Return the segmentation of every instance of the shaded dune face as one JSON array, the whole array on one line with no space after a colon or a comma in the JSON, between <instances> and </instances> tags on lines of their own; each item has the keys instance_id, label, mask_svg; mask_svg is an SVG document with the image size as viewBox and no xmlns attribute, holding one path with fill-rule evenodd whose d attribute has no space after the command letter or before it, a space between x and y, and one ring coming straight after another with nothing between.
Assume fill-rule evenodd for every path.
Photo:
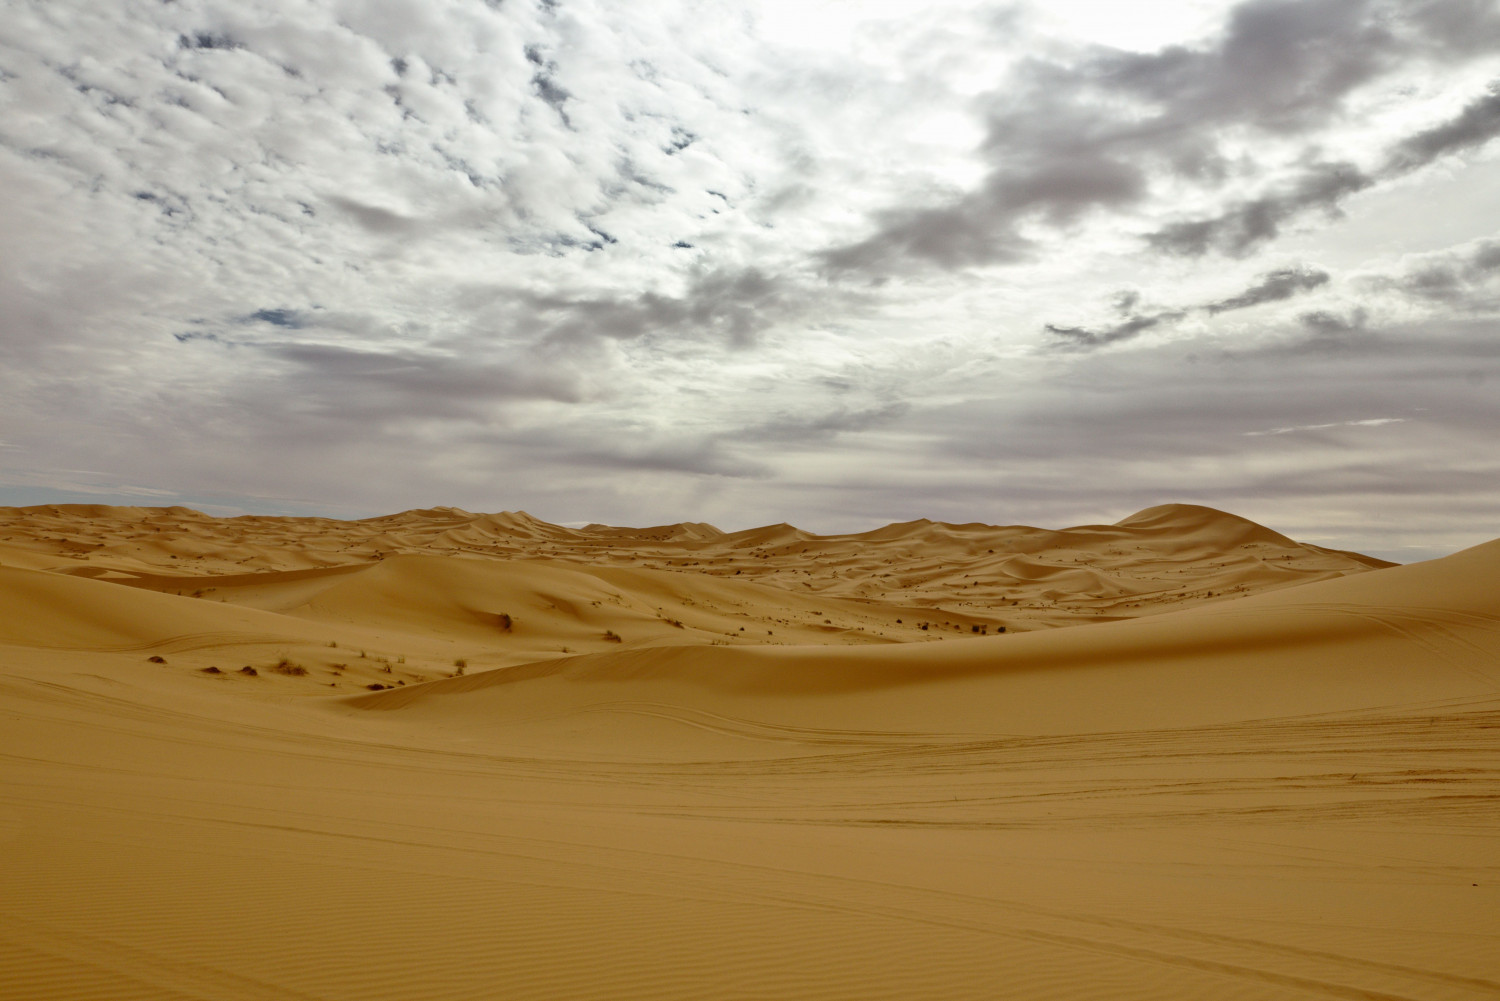
<instances>
[{"instance_id":1,"label":"shaded dune face","mask_svg":"<svg viewBox=\"0 0 1500 1001\"><path fill-rule=\"evenodd\" d=\"M1221 511L1171 504L1107 525L1054 530L913 522L858 535L818 537L784 525L728 534L707 525L566 529L519 514L477 515L441 507L362 521L208 517L189 510L57 506L0 512L0 998L332 999L1075 998L1495 998L1500 982L1500 540L1442 559L1403 567L1306 545Z\"/></svg>"}]
</instances>

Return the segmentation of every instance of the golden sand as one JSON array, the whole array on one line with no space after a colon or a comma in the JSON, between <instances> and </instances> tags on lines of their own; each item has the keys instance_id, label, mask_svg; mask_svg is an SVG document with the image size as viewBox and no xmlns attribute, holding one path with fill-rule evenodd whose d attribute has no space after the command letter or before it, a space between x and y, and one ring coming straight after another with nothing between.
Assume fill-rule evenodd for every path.
<instances>
[{"instance_id":1,"label":"golden sand","mask_svg":"<svg viewBox=\"0 0 1500 1001\"><path fill-rule=\"evenodd\" d=\"M1404 568L1307 545L1220 511L1174 504L1107 525L1051 530L914 522L859 535L817 537L785 525L728 534L706 525L567 529L528 517L433 509L364 521L209 517L189 510L58 506L0 511L0 997L20 999L903 998L1489 998L1500 996L1500 541Z\"/></svg>"}]
</instances>

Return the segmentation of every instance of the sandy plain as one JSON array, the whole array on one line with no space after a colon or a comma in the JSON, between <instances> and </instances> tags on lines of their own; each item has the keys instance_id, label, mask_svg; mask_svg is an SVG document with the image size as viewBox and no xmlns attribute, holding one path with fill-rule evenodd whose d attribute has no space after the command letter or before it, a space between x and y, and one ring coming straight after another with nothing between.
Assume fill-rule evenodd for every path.
<instances>
[{"instance_id":1,"label":"sandy plain","mask_svg":"<svg viewBox=\"0 0 1500 1001\"><path fill-rule=\"evenodd\" d=\"M1149 509L1113 525L1054 530L913 522L858 535L817 537L785 525L727 534L707 525L566 529L525 516L432 509L361 521L208 517L191 510L62 506L0 509L0 996L7 999L916 998L1492 998L1500 995L1500 541L1410 567L1303 544L1227 513L1180 504Z\"/></svg>"}]
</instances>

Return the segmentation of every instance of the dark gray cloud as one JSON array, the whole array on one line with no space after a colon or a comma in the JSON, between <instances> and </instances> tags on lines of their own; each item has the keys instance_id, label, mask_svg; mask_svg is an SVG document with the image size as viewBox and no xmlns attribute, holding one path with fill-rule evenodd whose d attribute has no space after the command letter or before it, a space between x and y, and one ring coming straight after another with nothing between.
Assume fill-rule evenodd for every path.
<instances>
[{"instance_id":1,"label":"dark gray cloud","mask_svg":"<svg viewBox=\"0 0 1500 1001\"><path fill-rule=\"evenodd\" d=\"M1035 246L1024 230L1028 223L1069 224L1097 209L1129 209L1146 202L1158 177L1212 186L1237 168L1219 138L1257 132L1276 140L1304 140L1345 114L1349 96L1419 54L1459 59L1474 53L1453 37L1453 23L1482 14L1473 4L1435 0L1414 20L1406 7L1369 0L1250 0L1235 7L1222 34L1209 44L1142 54L1100 49L1070 64L1036 59L1022 64L1005 86L988 97L988 136L981 149L990 171L980 187L937 207L887 209L874 215L875 232L862 241L824 251L822 260L833 272L902 270L907 264L954 268L1025 260ZM1413 166L1418 156L1433 158L1479 144L1493 127L1493 94L1447 124L1409 138L1386 169L1373 177L1352 162L1319 161L1264 195L1236 201L1214 216L1170 224L1147 236L1149 244L1167 253L1195 255L1216 251L1239 257L1278 234L1287 223L1312 211L1335 212L1346 197Z\"/></svg>"},{"instance_id":2,"label":"dark gray cloud","mask_svg":"<svg viewBox=\"0 0 1500 1001\"><path fill-rule=\"evenodd\" d=\"M1350 96L1420 58L1463 60L1484 54L1456 29L1467 20L1478 30L1492 30L1493 6L1461 0L1437 0L1417 6L1364 0L1250 0L1235 7L1222 34L1208 45L1174 46L1152 54L1098 50L1070 63L1035 60L1023 63L1006 85L988 97L988 136L981 149L990 170L978 188L936 206L887 208L872 215L876 230L865 239L824 251L820 259L831 272L886 273L930 266L951 269L1025 261L1037 252L1031 225L1067 226L1097 210L1133 210L1147 203L1162 182L1199 185L1212 192L1242 168L1226 142L1248 134L1318 149L1320 131L1345 117ZM1369 170L1350 160L1316 160L1257 196L1233 199L1214 214L1170 223L1146 234L1147 245L1167 254L1245 256L1312 212L1335 217L1347 197L1435 160L1483 144L1500 130L1500 95L1492 91L1450 121L1412 135L1388 150L1383 165Z\"/></svg>"},{"instance_id":3,"label":"dark gray cloud","mask_svg":"<svg viewBox=\"0 0 1500 1001\"><path fill-rule=\"evenodd\" d=\"M1235 6L1217 43L1201 47L1172 46L1160 52L1145 54L1102 53L1087 69L1094 79L1155 103L1163 111L1152 124L1170 133L1162 138L1179 141L1182 129L1243 123L1272 133L1298 133L1321 124L1339 113L1348 94L1390 68L1401 49L1411 44L1393 31L1392 20L1400 15L1391 5L1363 0L1253 0Z\"/></svg>"},{"instance_id":4,"label":"dark gray cloud","mask_svg":"<svg viewBox=\"0 0 1500 1001\"><path fill-rule=\"evenodd\" d=\"M894 270L906 270L914 260L952 270L977 265L1017 262L1031 256L1033 242L1010 229L1011 220L984 195L964 199L959 204L933 209L890 209L876 213L877 232L865 240L823 252L820 257L825 270L835 276L861 272L879 274Z\"/></svg>"},{"instance_id":5,"label":"dark gray cloud","mask_svg":"<svg viewBox=\"0 0 1500 1001\"><path fill-rule=\"evenodd\" d=\"M1262 275L1252 284L1237 294L1206 303L1175 308L1162 308L1152 312L1137 311L1141 298L1137 290L1126 290L1115 294L1111 303L1123 319L1098 328L1045 324L1043 329L1055 339L1053 346L1063 350L1084 351L1114 343L1133 339L1150 330L1177 323L1194 312L1200 312L1210 316L1288 299L1324 286L1332 280L1326 271L1305 265L1272 270Z\"/></svg>"},{"instance_id":6,"label":"dark gray cloud","mask_svg":"<svg viewBox=\"0 0 1500 1001\"><path fill-rule=\"evenodd\" d=\"M1404 6L1404 12L1420 29L1421 37L1429 42L1439 55L1464 54L1493 54L1500 46L1500 9L1490 0L1416 0Z\"/></svg>"},{"instance_id":7,"label":"dark gray cloud","mask_svg":"<svg viewBox=\"0 0 1500 1001\"><path fill-rule=\"evenodd\" d=\"M1492 84L1487 94L1476 99L1465 107L1458 115L1446 122L1403 139L1391 151L1384 172L1384 176L1397 176L1419 168L1447 155L1481 146L1500 135L1500 84Z\"/></svg>"},{"instance_id":8,"label":"dark gray cloud","mask_svg":"<svg viewBox=\"0 0 1500 1001\"><path fill-rule=\"evenodd\" d=\"M1326 271L1305 267L1278 269L1267 274L1243 292L1203 307L1206 312L1212 314L1248 308L1268 302L1284 300L1327 284L1331 277Z\"/></svg>"},{"instance_id":9,"label":"dark gray cloud","mask_svg":"<svg viewBox=\"0 0 1500 1001\"><path fill-rule=\"evenodd\" d=\"M1376 276L1367 283L1378 289L1393 289L1410 296L1472 309L1495 306L1500 290L1492 287L1500 280L1500 240L1481 240L1468 247L1428 256L1397 274Z\"/></svg>"},{"instance_id":10,"label":"dark gray cloud","mask_svg":"<svg viewBox=\"0 0 1500 1001\"><path fill-rule=\"evenodd\" d=\"M1146 331L1181 320L1187 314L1182 311L1168 311L1159 313L1134 315L1118 323L1097 329L1051 324L1045 325L1045 330L1059 340L1065 347L1076 350L1085 350L1135 338Z\"/></svg>"},{"instance_id":11,"label":"dark gray cloud","mask_svg":"<svg viewBox=\"0 0 1500 1001\"><path fill-rule=\"evenodd\" d=\"M1356 336L1364 334L1367 329L1368 311L1356 307L1345 315L1329 310L1314 310L1301 313L1297 318L1300 325L1311 334L1310 338L1301 342L1304 347L1316 350L1337 349L1351 346Z\"/></svg>"},{"instance_id":12,"label":"dark gray cloud","mask_svg":"<svg viewBox=\"0 0 1500 1001\"><path fill-rule=\"evenodd\" d=\"M1170 224L1147 235L1146 241L1153 249L1170 254L1199 257L1214 251L1232 257L1242 257L1279 235L1286 224L1312 211L1320 211L1330 216L1337 215L1341 202L1350 195L1369 188L1376 180L1351 163L1322 163L1308 169L1284 187L1257 198L1238 201L1216 216Z\"/></svg>"},{"instance_id":13,"label":"dark gray cloud","mask_svg":"<svg viewBox=\"0 0 1500 1001\"><path fill-rule=\"evenodd\" d=\"M1404 138L1386 151L1382 165L1369 173L1350 162L1322 162L1304 170L1289 183L1256 198L1238 201L1216 216L1173 223L1147 235L1147 243L1157 250L1176 255L1199 256L1215 251L1232 257L1241 257L1278 236L1288 223L1315 212L1337 218L1342 203L1351 195L1412 172L1443 157L1481 146L1500 135L1500 90L1493 84L1486 95L1474 100L1452 119Z\"/></svg>"}]
</instances>

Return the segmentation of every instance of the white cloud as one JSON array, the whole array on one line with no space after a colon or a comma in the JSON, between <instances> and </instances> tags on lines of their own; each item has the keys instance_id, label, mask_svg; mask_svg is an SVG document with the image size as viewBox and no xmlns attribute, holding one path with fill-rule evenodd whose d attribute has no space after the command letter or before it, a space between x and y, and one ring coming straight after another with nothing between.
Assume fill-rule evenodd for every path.
<instances>
[{"instance_id":1,"label":"white cloud","mask_svg":"<svg viewBox=\"0 0 1500 1001\"><path fill-rule=\"evenodd\" d=\"M1287 434L1300 432L1325 430L1344 427L1369 427L1406 422L1409 418L1369 418L1326 423L1278 427L1269 429L1243 432L1245 436L1252 437Z\"/></svg>"}]
</instances>

